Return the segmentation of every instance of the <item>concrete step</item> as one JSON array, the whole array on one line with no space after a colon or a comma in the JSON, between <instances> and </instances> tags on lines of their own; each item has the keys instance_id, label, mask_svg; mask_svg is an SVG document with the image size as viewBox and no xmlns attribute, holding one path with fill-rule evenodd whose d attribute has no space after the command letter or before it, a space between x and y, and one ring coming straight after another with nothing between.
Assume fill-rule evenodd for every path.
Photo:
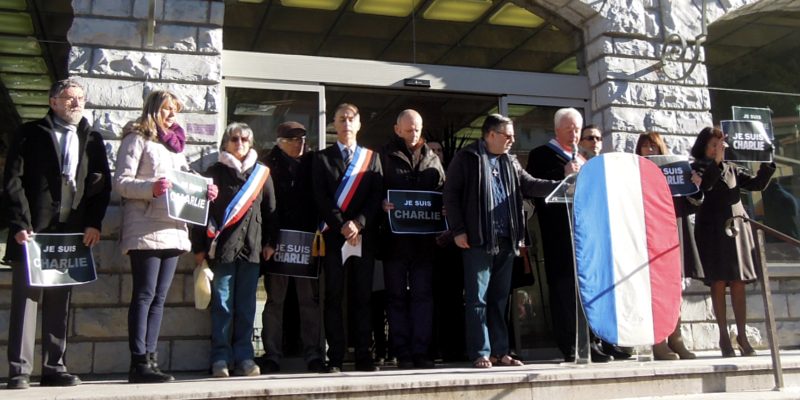
<instances>
[{"instance_id":1,"label":"concrete step","mask_svg":"<svg viewBox=\"0 0 800 400\"><path fill-rule=\"evenodd\" d=\"M399 370L388 368L376 373L352 372L352 366L346 366L346 372L334 375L299 373L285 373L245 378L212 379L205 373L177 374L176 382L164 384L134 385L125 383L124 377L83 377L86 381L83 385L72 388L43 388L35 386L25 391L2 391L2 399L37 399L81 400L108 399L133 400L159 398L164 399L377 399L417 400L424 399L458 400L513 399L581 400L667 398L727 399L726 395L739 396L729 398L748 400L798 398L793 391L800 390L800 351L783 351L784 382L788 388L786 392L770 392L774 386L770 358L766 353L756 357L719 358L718 353L700 353L697 360L661 361L652 362L629 361L582 365L558 363L536 363L518 367L496 367L489 370L477 370L465 364L444 366L429 370Z\"/></svg>"}]
</instances>

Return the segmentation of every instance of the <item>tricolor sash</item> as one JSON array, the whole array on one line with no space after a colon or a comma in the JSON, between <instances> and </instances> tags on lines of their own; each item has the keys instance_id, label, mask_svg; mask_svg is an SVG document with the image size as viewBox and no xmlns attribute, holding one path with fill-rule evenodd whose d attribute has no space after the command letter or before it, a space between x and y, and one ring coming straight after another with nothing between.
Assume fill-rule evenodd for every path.
<instances>
[{"instance_id":1,"label":"tricolor sash","mask_svg":"<svg viewBox=\"0 0 800 400\"><path fill-rule=\"evenodd\" d=\"M207 236L212 239L208 254L209 258L213 259L219 235L225 229L235 224L245 215L260 192L268 178L270 173L269 168L262 164L256 163L252 172L242 187L228 205L225 211L222 226L219 228L213 218L209 218L209 222L207 228Z\"/></svg>"},{"instance_id":2,"label":"tricolor sash","mask_svg":"<svg viewBox=\"0 0 800 400\"><path fill-rule=\"evenodd\" d=\"M342 212L346 211L350 203L362 181L364 174L368 169L374 153L370 150L357 145L352 160L349 164L337 188L335 195L337 205ZM316 253L321 256L325 254L325 250L324 241L319 233L328 230L327 224L323 223L320 228L315 238L313 247Z\"/></svg>"},{"instance_id":3,"label":"tricolor sash","mask_svg":"<svg viewBox=\"0 0 800 400\"><path fill-rule=\"evenodd\" d=\"M335 194L338 207L344 212L348 208L350 202L354 196L361 182L365 172L368 168L373 155L371 150L356 146L355 152L352 160L348 166Z\"/></svg>"}]
</instances>

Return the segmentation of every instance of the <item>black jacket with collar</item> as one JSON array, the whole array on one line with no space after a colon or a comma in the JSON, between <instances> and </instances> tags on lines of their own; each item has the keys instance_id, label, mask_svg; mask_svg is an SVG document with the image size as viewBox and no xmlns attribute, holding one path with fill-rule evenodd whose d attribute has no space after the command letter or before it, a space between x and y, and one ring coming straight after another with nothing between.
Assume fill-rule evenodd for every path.
<instances>
[{"instance_id":1,"label":"black jacket with collar","mask_svg":"<svg viewBox=\"0 0 800 400\"><path fill-rule=\"evenodd\" d=\"M461 149L454 157L448 168L443 195L448 224L454 236L466 233L470 247L480 247L487 245L486 230L484 217L490 194L485 192L482 180L485 176L479 150L480 140ZM531 176L523 170L515 156L502 153L500 162L512 171L508 174L512 177L507 192L513 197L511 211L513 219L511 223L511 240L516 252L525 235L525 224L522 207L523 198L543 197L549 194L560 183L556 181L539 179Z\"/></svg>"},{"instance_id":2,"label":"black jacket with collar","mask_svg":"<svg viewBox=\"0 0 800 400\"><path fill-rule=\"evenodd\" d=\"M314 232L317 228L318 221L317 212L314 202L311 186L311 170L313 153L305 153L297 160L292 160L276 145L265 157L265 164L270 167L275 189L276 205L281 229L297 230L308 232Z\"/></svg>"},{"instance_id":3,"label":"black jacket with collar","mask_svg":"<svg viewBox=\"0 0 800 400\"><path fill-rule=\"evenodd\" d=\"M274 248L277 239L279 222L275 210L275 194L271 170L270 175L249 209L237 223L225 229L220 233L215 250L214 263L230 263L240 259L253 263L260 263L262 247L268 244ZM222 223L226 209L252 173L254 166L241 173L221 162L217 162L208 168L204 175L213 179L213 183L218 186L218 196L211 204L208 218L218 224ZM208 252L212 240L206 236L206 227L193 224L192 241L192 249L193 253Z\"/></svg>"},{"instance_id":4,"label":"black jacket with collar","mask_svg":"<svg viewBox=\"0 0 800 400\"><path fill-rule=\"evenodd\" d=\"M54 129L54 114L52 109L44 118L26 123L17 130L8 153L4 175L4 192L9 215L9 231L5 262L18 261L22 259L22 248L14 239L14 235L21 230L30 230L35 233L53 231L81 233L88 227L100 229L110 197L111 181L105 144L100 133L93 131L88 119L82 118L76 131L79 142L79 158L76 175L76 199L80 199L76 207L72 210L66 223L59 228L59 212L61 197L61 155Z\"/></svg>"},{"instance_id":5,"label":"black jacket with collar","mask_svg":"<svg viewBox=\"0 0 800 400\"><path fill-rule=\"evenodd\" d=\"M419 150L419 160L417 165L413 165L412 156L403 139L395 135L390 142L385 145L381 152L381 163L383 171L384 189L389 190L407 190L440 191L444 183L444 170L438 157L426 144L422 144Z\"/></svg>"},{"instance_id":6,"label":"black jacket with collar","mask_svg":"<svg viewBox=\"0 0 800 400\"><path fill-rule=\"evenodd\" d=\"M337 203L335 196L339 184L346 170L345 164L338 146L335 142L333 145L315 153L312 169L312 187L316 204L320 217L329 227L329 232L340 232L342 225L349 220L355 220L366 230L372 230L381 209L381 203L384 195L383 190L383 174L379 155L374 153L356 191L346 211L341 210ZM343 236L339 235L343 241Z\"/></svg>"}]
</instances>

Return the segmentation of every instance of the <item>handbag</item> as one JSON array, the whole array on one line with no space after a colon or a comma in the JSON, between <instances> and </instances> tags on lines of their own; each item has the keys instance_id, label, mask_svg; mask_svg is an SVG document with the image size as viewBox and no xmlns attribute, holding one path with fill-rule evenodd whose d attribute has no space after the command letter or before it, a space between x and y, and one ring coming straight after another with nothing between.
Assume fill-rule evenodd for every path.
<instances>
[{"instance_id":1,"label":"handbag","mask_svg":"<svg viewBox=\"0 0 800 400\"><path fill-rule=\"evenodd\" d=\"M194 300L196 309L201 310L207 309L211 299L211 293L212 289L211 284L213 277L213 273L209 267L207 262L204 260L201 264L196 266L193 272L194 284Z\"/></svg>"}]
</instances>

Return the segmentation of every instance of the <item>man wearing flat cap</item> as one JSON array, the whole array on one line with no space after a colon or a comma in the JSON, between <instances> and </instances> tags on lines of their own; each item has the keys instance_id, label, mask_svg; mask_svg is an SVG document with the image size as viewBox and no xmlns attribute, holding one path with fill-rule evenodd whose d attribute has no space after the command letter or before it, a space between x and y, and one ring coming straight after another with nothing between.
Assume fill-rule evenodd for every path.
<instances>
[{"instance_id":1,"label":"man wearing flat cap","mask_svg":"<svg viewBox=\"0 0 800 400\"><path fill-rule=\"evenodd\" d=\"M311 154L306 151L306 128L296 121L289 121L281 124L276 128L277 144L267 155L264 161L270 168L275 188L277 209L281 229L311 232L316 230L318 220L311 189ZM263 373L272 373L280 371L280 361L282 354L283 310L290 279L294 279L296 293L299 305L300 327L300 334L303 345L303 356L309 372L319 372L323 366L323 354L321 344L321 315L319 301L319 286L317 280L308 278L293 278L286 276L267 273L264 276L264 285L268 296L262 316L263 330L262 337L265 354L259 362Z\"/></svg>"}]
</instances>

